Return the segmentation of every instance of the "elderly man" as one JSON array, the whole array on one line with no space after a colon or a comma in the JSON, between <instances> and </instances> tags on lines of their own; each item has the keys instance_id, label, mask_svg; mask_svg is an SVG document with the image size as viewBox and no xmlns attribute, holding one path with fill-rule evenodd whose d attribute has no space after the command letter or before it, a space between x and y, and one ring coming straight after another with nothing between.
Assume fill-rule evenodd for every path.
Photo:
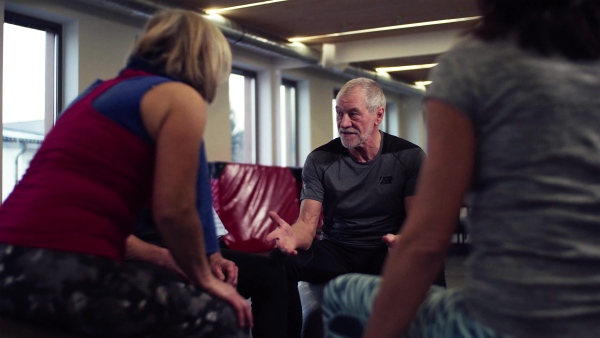
<instances>
[{"instance_id":1,"label":"elderly man","mask_svg":"<svg viewBox=\"0 0 600 338\"><path fill-rule=\"evenodd\" d=\"M284 260L289 284L288 337L299 337L302 323L301 306L296 281L323 283L337 276L352 272L380 274L390 246L394 244L396 235L402 224L410 207L424 154L421 148L407 141L378 130L385 113L386 102L382 89L375 81L364 78L357 78L346 83L336 97L337 123L340 137L312 151L308 156L302 172L303 184L299 219L291 226L272 211L269 216L278 224L278 228L268 235L267 239L275 241L276 249L271 256ZM316 238L317 224L322 210L324 215L321 239ZM443 271L437 283L445 286Z\"/></svg>"}]
</instances>

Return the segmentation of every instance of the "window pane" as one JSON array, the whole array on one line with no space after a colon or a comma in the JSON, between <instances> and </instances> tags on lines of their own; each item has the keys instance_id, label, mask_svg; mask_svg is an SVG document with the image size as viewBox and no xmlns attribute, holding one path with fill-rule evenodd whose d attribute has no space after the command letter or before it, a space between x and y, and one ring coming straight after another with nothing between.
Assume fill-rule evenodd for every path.
<instances>
[{"instance_id":1,"label":"window pane","mask_svg":"<svg viewBox=\"0 0 600 338\"><path fill-rule=\"evenodd\" d=\"M255 163L256 156L255 135L255 78L252 76L234 73L231 73L229 80L230 118L231 125L232 161L244 163Z\"/></svg>"},{"instance_id":2,"label":"window pane","mask_svg":"<svg viewBox=\"0 0 600 338\"><path fill-rule=\"evenodd\" d=\"M232 161L237 162L243 162L243 140L245 124L245 117L244 100L239 98L245 97L244 82L244 77L241 75L231 74L229 80L230 115L231 127L232 153Z\"/></svg>"},{"instance_id":3,"label":"window pane","mask_svg":"<svg viewBox=\"0 0 600 338\"><path fill-rule=\"evenodd\" d=\"M382 131L389 133L388 126L388 113L387 108L384 114L383 118L380 124L379 129Z\"/></svg>"},{"instance_id":4,"label":"window pane","mask_svg":"<svg viewBox=\"0 0 600 338\"><path fill-rule=\"evenodd\" d=\"M387 106L385 116L386 124L387 126L386 131L391 134L397 136L399 136L399 122L397 104L393 103L389 103Z\"/></svg>"},{"instance_id":5,"label":"window pane","mask_svg":"<svg viewBox=\"0 0 600 338\"><path fill-rule=\"evenodd\" d=\"M27 126L21 127L26 131L43 135L43 129L45 84L45 45L46 33L43 31L4 23L3 83L7 85L3 87L3 121L6 128L6 124L23 123L28 122Z\"/></svg>"},{"instance_id":6,"label":"window pane","mask_svg":"<svg viewBox=\"0 0 600 338\"><path fill-rule=\"evenodd\" d=\"M46 45L47 33L44 31L11 24L4 23L3 74L3 144L2 201L6 198L26 170L33 155L39 147L45 133L46 105L46 77L49 70L46 67ZM53 75L54 69L50 70Z\"/></svg>"},{"instance_id":7,"label":"window pane","mask_svg":"<svg viewBox=\"0 0 600 338\"><path fill-rule=\"evenodd\" d=\"M280 148L280 163L284 166L293 166L297 165L297 117L296 88L295 83L287 81L280 86L280 107L279 128L283 131L282 136L279 141Z\"/></svg>"},{"instance_id":8,"label":"window pane","mask_svg":"<svg viewBox=\"0 0 600 338\"><path fill-rule=\"evenodd\" d=\"M333 139L337 138L339 135L337 124L337 115L335 107L336 107L336 100L335 97L332 101L332 123L333 129L332 131Z\"/></svg>"}]
</instances>

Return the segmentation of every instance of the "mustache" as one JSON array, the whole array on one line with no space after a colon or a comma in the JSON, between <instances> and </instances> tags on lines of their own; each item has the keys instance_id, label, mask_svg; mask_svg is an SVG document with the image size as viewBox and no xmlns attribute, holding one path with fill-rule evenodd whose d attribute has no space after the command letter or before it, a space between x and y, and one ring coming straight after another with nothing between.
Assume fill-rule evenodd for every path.
<instances>
[{"instance_id":1,"label":"mustache","mask_svg":"<svg viewBox=\"0 0 600 338\"><path fill-rule=\"evenodd\" d=\"M357 129L351 128L339 128L338 132L341 134L342 133L357 133L357 134L359 133Z\"/></svg>"}]
</instances>

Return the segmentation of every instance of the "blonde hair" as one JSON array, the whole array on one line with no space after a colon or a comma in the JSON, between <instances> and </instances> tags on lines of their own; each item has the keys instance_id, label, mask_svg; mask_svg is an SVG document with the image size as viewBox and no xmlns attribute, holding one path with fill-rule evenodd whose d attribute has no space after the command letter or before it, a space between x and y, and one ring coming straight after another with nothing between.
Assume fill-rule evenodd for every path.
<instances>
[{"instance_id":1,"label":"blonde hair","mask_svg":"<svg viewBox=\"0 0 600 338\"><path fill-rule=\"evenodd\" d=\"M350 94L356 90L361 90L365 98L367 111L372 114L382 107L385 109L386 105L386 100L382 89L376 81L366 78L360 77L362 78L356 78L349 81L345 84L337 94L336 99Z\"/></svg>"},{"instance_id":2,"label":"blonde hair","mask_svg":"<svg viewBox=\"0 0 600 338\"><path fill-rule=\"evenodd\" d=\"M212 23L205 19L198 13L191 11L174 9L159 12L149 19L145 27L143 35L136 44L130 57L140 57L150 62L152 66L160 68L166 75L180 80L194 87L209 104L215 97L217 86L226 81L231 71L231 52L227 41L219 29Z\"/></svg>"}]
</instances>

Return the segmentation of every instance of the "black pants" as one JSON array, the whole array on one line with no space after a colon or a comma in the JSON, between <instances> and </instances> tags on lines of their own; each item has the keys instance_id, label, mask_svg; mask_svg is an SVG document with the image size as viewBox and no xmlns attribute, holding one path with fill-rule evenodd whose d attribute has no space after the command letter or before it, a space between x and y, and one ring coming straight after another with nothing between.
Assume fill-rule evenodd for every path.
<instances>
[{"instance_id":1,"label":"black pants","mask_svg":"<svg viewBox=\"0 0 600 338\"><path fill-rule=\"evenodd\" d=\"M377 275L381 274L383 266L388 254L388 247L384 244L376 248L359 248L346 246L325 239L323 240L314 240L309 250L298 250L298 256L289 256L276 249L270 256L285 263L287 280L288 310L288 326L286 337L291 338L299 338L302 330L302 310L300 298L297 286L297 281L304 281L312 283L324 283L338 276L348 273L360 273ZM444 274L442 270L436 281L437 285L446 286Z\"/></svg>"},{"instance_id":2,"label":"black pants","mask_svg":"<svg viewBox=\"0 0 600 338\"><path fill-rule=\"evenodd\" d=\"M238 266L238 292L243 296L251 299L254 322L252 333L252 338L281 338L285 337L287 325L287 313L288 309L287 298L288 289L285 268L281 262L268 257L231 250L223 248L221 252L224 258L231 260Z\"/></svg>"}]
</instances>

